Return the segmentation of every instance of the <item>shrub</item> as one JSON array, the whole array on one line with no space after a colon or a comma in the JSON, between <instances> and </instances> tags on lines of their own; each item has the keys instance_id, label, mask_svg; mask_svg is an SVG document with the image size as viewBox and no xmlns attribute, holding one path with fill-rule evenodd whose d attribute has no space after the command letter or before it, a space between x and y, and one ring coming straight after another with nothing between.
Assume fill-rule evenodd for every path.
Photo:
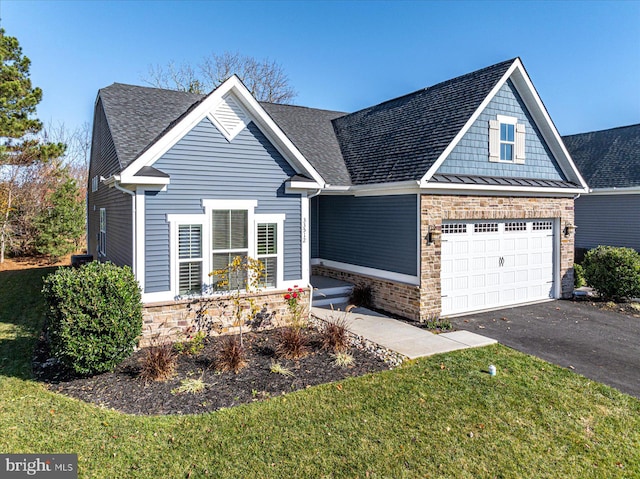
<instances>
[{"instance_id":1,"label":"shrub","mask_svg":"<svg viewBox=\"0 0 640 479\"><path fill-rule=\"evenodd\" d=\"M348 330L346 318L343 317L336 320L332 319L324 324L324 325L321 329L321 335L322 347L325 349L331 350L336 353L345 352L349 346L349 330Z\"/></svg>"},{"instance_id":2,"label":"shrub","mask_svg":"<svg viewBox=\"0 0 640 479\"><path fill-rule=\"evenodd\" d=\"M205 390L206 386L207 386L201 376L200 378L187 378L180 381L180 386L177 387L171 390L171 393L175 395L184 393L195 394L199 393Z\"/></svg>"},{"instance_id":3,"label":"shrub","mask_svg":"<svg viewBox=\"0 0 640 479\"><path fill-rule=\"evenodd\" d=\"M241 370L247 365L246 353L243 345L238 336L225 336L221 338L221 345L215 361L217 369L221 371L232 371L237 374Z\"/></svg>"},{"instance_id":4,"label":"shrub","mask_svg":"<svg viewBox=\"0 0 640 479\"><path fill-rule=\"evenodd\" d=\"M191 337L188 335L186 340L177 342L174 345L175 350L179 353L182 354L194 356L202 352L205 346L204 341L206 334L204 331L199 331Z\"/></svg>"},{"instance_id":5,"label":"shrub","mask_svg":"<svg viewBox=\"0 0 640 479\"><path fill-rule=\"evenodd\" d=\"M289 359L299 359L305 356L308 352L307 346L308 344L308 339L304 328L297 326L285 326L279 332L279 337L275 352L278 357Z\"/></svg>"},{"instance_id":6,"label":"shrub","mask_svg":"<svg viewBox=\"0 0 640 479\"><path fill-rule=\"evenodd\" d=\"M175 371L178 355L171 343L159 343L155 342L150 347L146 349L145 354L141 362L141 369L140 376L144 379L156 381L163 381L172 377Z\"/></svg>"},{"instance_id":7,"label":"shrub","mask_svg":"<svg viewBox=\"0 0 640 479\"><path fill-rule=\"evenodd\" d=\"M116 266L110 263L93 262L78 268L61 268L44 280L43 294L47 304L47 334L52 354L66 366L78 374L87 375L109 371L132 353L142 330L142 308L140 290L130 268Z\"/></svg>"},{"instance_id":8,"label":"shrub","mask_svg":"<svg viewBox=\"0 0 640 479\"><path fill-rule=\"evenodd\" d=\"M373 305L372 292L372 288L368 285L355 285L350 296L350 303L357 306L362 307L369 308Z\"/></svg>"},{"instance_id":9,"label":"shrub","mask_svg":"<svg viewBox=\"0 0 640 479\"><path fill-rule=\"evenodd\" d=\"M584 269L582 265L578 263L574 264L574 288L579 288L585 286L586 283L584 273Z\"/></svg>"},{"instance_id":10,"label":"shrub","mask_svg":"<svg viewBox=\"0 0 640 479\"><path fill-rule=\"evenodd\" d=\"M596 290L604 299L617 300L640 296L640 254L631 248L627 248L604 246L600 246L587 252L583 264L585 278L588 284Z\"/></svg>"},{"instance_id":11,"label":"shrub","mask_svg":"<svg viewBox=\"0 0 640 479\"><path fill-rule=\"evenodd\" d=\"M353 365L355 361L353 356L348 353L344 352L339 352L334 355L334 364L341 367L347 367Z\"/></svg>"}]
</instances>

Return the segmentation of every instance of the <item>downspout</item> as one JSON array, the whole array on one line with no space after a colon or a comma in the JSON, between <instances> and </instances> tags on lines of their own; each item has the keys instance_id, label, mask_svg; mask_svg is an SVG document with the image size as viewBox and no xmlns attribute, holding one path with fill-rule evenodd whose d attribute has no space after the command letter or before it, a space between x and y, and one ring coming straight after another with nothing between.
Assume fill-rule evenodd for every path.
<instances>
[{"instance_id":1,"label":"downspout","mask_svg":"<svg viewBox=\"0 0 640 479\"><path fill-rule=\"evenodd\" d=\"M137 259L136 257L137 253L137 249L136 218L137 214L136 207L136 193L130 190L124 188L119 185L118 181L114 181L113 186L118 190L124 193L128 194L132 196L132 234L133 240L132 249L132 269L135 277L137 277Z\"/></svg>"}]
</instances>

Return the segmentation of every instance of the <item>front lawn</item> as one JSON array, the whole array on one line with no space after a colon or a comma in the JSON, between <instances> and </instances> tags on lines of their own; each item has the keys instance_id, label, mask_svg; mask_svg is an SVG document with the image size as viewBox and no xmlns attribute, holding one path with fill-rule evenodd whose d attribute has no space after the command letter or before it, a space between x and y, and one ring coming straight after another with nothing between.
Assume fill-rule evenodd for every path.
<instances>
[{"instance_id":1,"label":"front lawn","mask_svg":"<svg viewBox=\"0 0 640 479\"><path fill-rule=\"evenodd\" d=\"M43 307L38 299L43 269L0 273L0 451L8 453L78 453L81 477L277 477L636 477L640 474L640 401L558 367L498 345L435 356L393 370L320 386L263 401L202 415L182 416L131 416L103 409L47 391L44 385L29 379L30 351L41 326ZM499 373L493 379L485 372L489 364L496 364Z\"/></svg>"}]
</instances>

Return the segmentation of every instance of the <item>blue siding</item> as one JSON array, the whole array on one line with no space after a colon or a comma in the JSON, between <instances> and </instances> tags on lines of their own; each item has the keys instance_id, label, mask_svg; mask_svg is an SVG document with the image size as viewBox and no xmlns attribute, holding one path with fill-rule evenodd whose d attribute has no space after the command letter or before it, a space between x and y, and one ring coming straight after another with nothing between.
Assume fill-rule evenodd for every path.
<instances>
[{"instance_id":1,"label":"blue siding","mask_svg":"<svg viewBox=\"0 0 640 479\"><path fill-rule=\"evenodd\" d=\"M171 181L166 191L153 194L147 193L145 201L146 241L146 254L145 292L167 291L170 287L169 226L166 220L166 214L203 214L202 199L257 200L256 214L285 214L284 233L284 280L299 280L302 274L301 257L301 200L299 195L285 195L284 182L295 173L293 169L252 122L229 143L208 119L204 119L155 163L154 167L170 175Z\"/></svg>"},{"instance_id":2,"label":"blue siding","mask_svg":"<svg viewBox=\"0 0 640 479\"><path fill-rule=\"evenodd\" d=\"M511 82L507 81L481 114L443 163L437 173L444 174L454 174L497 177L563 180L567 179L558 165L529 114L523 102ZM498 114L515 117L526 126L525 155L525 164L501 163L489 162L489 120L495 120Z\"/></svg>"},{"instance_id":3,"label":"blue siding","mask_svg":"<svg viewBox=\"0 0 640 479\"><path fill-rule=\"evenodd\" d=\"M109 128L101 100L99 99L95 107L89 172L87 180L87 224L88 228L87 245L87 252L93 255L94 259L112 262L120 266L132 266L133 247L132 234L132 197L114 188L110 188L100 182L97 191L93 192L91 188L91 181L94 176L107 178L120 172L120 165L113 140ZM99 226L99 214L100 208L106 208L106 257L98 258L97 249Z\"/></svg>"},{"instance_id":4,"label":"blue siding","mask_svg":"<svg viewBox=\"0 0 640 479\"><path fill-rule=\"evenodd\" d=\"M575 218L576 230L575 247L591 249L599 245L629 247L640 251L640 194L616 195L583 195L575 201Z\"/></svg>"},{"instance_id":5,"label":"blue siding","mask_svg":"<svg viewBox=\"0 0 640 479\"><path fill-rule=\"evenodd\" d=\"M344 196L321 196L319 207L318 250L319 258L355 265L410 275L417 276L418 242L418 203L415 195L399 195L396 196L362 197Z\"/></svg>"}]
</instances>

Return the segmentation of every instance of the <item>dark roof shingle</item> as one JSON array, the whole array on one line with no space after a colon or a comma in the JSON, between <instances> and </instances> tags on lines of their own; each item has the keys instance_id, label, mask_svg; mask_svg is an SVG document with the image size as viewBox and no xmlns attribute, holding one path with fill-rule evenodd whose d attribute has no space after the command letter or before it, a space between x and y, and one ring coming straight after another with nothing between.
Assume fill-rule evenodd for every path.
<instances>
[{"instance_id":1,"label":"dark roof shingle","mask_svg":"<svg viewBox=\"0 0 640 479\"><path fill-rule=\"evenodd\" d=\"M350 185L350 177L343 160L339 145L333 130L332 120L345 115L345 113L297 106L268 103L261 103L261 105L323 178L328 183L334 185Z\"/></svg>"},{"instance_id":2,"label":"dark roof shingle","mask_svg":"<svg viewBox=\"0 0 640 479\"><path fill-rule=\"evenodd\" d=\"M640 124L580 134L564 136L563 140L577 167L590 188L620 188L640 186Z\"/></svg>"},{"instance_id":3,"label":"dark roof shingle","mask_svg":"<svg viewBox=\"0 0 640 479\"><path fill-rule=\"evenodd\" d=\"M99 93L116 149L119 160L123 169L143 151L173 122L194 104L201 100L204 96L191 93L115 83L105 88L101 89Z\"/></svg>"},{"instance_id":4,"label":"dark roof shingle","mask_svg":"<svg viewBox=\"0 0 640 479\"><path fill-rule=\"evenodd\" d=\"M334 125L343 156L353 184L368 184L421 179L503 76L516 59L512 59L438 84L334 120Z\"/></svg>"}]
</instances>

